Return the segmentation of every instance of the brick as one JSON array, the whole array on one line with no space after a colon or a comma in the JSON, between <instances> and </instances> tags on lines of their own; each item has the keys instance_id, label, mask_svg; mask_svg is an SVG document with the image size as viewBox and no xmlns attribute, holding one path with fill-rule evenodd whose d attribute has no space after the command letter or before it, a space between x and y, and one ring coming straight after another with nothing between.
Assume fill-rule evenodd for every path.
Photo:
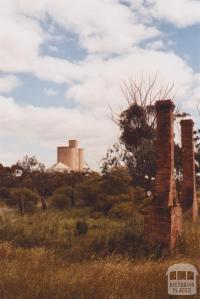
<instances>
[{"instance_id":1,"label":"brick","mask_svg":"<svg viewBox=\"0 0 200 299\"><path fill-rule=\"evenodd\" d=\"M173 112L175 107L171 100L156 101L157 133L156 145L157 159L157 170L155 184L155 195L151 206L147 210L145 215L144 234L147 244L152 247L159 245L172 249L176 246L177 240L181 237L182 216L180 203L177 203L174 173L174 133L173 124L174 116Z\"/></svg>"},{"instance_id":2,"label":"brick","mask_svg":"<svg viewBox=\"0 0 200 299\"><path fill-rule=\"evenodd\" d=\"M193 131L194 122L190 119L187 119L180 122L181 126L181 131L182 149L183 171L183 177L181 197L181 202L183 209L184 213L190 210L191 211L193 216L193 219L195 222L198 216L198 208L196 191L195 168L194 146Z\"/></svg>"}]
</instances>

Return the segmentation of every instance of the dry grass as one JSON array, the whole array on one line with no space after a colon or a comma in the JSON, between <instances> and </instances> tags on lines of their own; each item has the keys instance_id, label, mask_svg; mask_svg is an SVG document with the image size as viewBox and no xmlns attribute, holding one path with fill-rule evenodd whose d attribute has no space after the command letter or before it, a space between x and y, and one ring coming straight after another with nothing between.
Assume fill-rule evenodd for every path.
<instances>
[{"instance_id":1,"label":"dry grass","mask_svg":"<svg viewBox=\"0 0 200 299\"><path fill-rule=\"evenodd\" d=\"M122 221L110 219L102 216L96 219L92 217L92 213L89 213L87 209L83 209L81 210L72 210L71 213L67 212L59 212L54 210L43 213L36 213L32 215L26 215L23 217L16 213L11 213L6 215L1 219L0 217L0 241L8 241L18 247L28 248L43 247L49 250L54 250L63 258L75 261L78 261L90 258L95 256L100 257L106 256L114 253L121 254L127 254L132 255L141 254L142 247L138 248L141 240L140 233L140 229L135 221ZM89 228L87 234L79 236L76 235L75 230L77 221L81 219L85 221ZM132 245L137 244L137 246Z\"/></svg>"},{"instance_id":2,"label":"dry grass","mask_svg":"<svg viewBox=\"0 0 200 299\"><path fill-rule=\"evenodd\" d=\"M184 241L184 254L191 257L198 258L200 261L200 221L198 221L195 225L192 221L188 221L184 223L183 229L184 233L183 237Z\"/></svg>"},{"instance_id":3,"label":"dry grass","mask_svg":"<svg viewBox=\"0 0 200 299\"><path fill-rule=\"evenodd\" d=\"M183 262L183 259L179 260L151 261L137 262L119 257L112 257L105 259L69 264L57 259L55 255L51 252L41 248L33 249L17 249L13 247L8 243L2 243L0 247L0 299L41 299L45 298L72 299L150 299L163 299L168 298L167 292L166 271L169 266L177 262ZM197 263L193 260L186 260L194 263L198 267L200 262Z\"/></svg>"},{"instance_id":4,"label":"dry grass","mask_svg":"<svg viewBox=\"0 0 200 299\"><path fill-rule=\"evenodd\" d=\"M192 223L185 223L185 231L183 249L184 253L175 255L158 261L144 259L133 258L128 246L133 247L133 243L129 243L130 229L121 222L102 217L94 219L90 216L90 211L74 211L70 214L50 212L43 214L38 214L30 216L20 217L16 214L7 215L7 218L1 220L0 225L0 299L108 299L163 299L172 298L167 295L166 271L170 265L180 262L189 262L193 264L200 270L200 266L199 224L195 228ZM74 236L74 226L77 219L85 219L90 227L86 235ZM108 251L114 247L120 247L125 244L125 254L120 255L115 251Z\"/></svg>"}]
</instances>

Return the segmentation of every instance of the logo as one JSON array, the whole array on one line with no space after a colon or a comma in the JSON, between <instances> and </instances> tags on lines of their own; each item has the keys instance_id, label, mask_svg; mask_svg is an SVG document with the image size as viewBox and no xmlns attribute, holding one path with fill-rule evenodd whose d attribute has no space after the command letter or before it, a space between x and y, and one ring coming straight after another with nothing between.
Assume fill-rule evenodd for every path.
<instances>
[{"instance_id":1,"label":"logo","mask_svg":"<svg viewBox=\"0 0 200 299\"><path fill-rule=\"evenodd\" d=\"M196 285L196 280L198 273L196 269L193 265L184 263L178 263L180 264L175 264L169 267L166 273L166 274L168 278L168 294L171 295L196 295L197 286Z\"/></svg>"}]
</instances>

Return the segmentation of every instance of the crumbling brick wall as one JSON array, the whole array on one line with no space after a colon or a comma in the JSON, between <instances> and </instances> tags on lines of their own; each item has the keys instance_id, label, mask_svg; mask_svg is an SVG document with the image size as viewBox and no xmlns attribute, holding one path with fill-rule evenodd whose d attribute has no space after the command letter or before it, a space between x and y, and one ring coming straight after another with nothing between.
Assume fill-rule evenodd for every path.
<instances>
[{"instance_id":1,"label":"crumbling brick wall","mask_svg":"<svg viewBox=\"0 0 200 299\"><path fill-rule=\"evenodd\" d=\"M157 171L155 185L155 195L151 206L146 210L145 217L144 233L147 243L152 247L156 245L163 245L171 248L175 247L177 238L181 233L181 208L176 198L176 194L174 174L174 140L173 119L174 103L170 100L156 101L157 129L157 139L156 143L157 161Z\"/></svg>"},{"instance_id":2,"label":"crumbling brick wall","mask_svg":"<svg viewBox=\"0 0 200 299\"><path fill-rule=\"evenodd\" d=\"M197 218L198 214L198 208L196 192L195 169L194 145L193 132L193 128L194 124L192 120L191 119L181 120L181 128L182 150L183 172L183 178L181 198L181 202L183 210L183 212L190 211L192 211L194 222Z\"/></svg>"},{"instance_id":3,"label":"crumbling brick wall","mask_svg":"<svg viewBox=\"0 0 200 299\"><path fill-rule=\"evenodd\" d=\"M180 204L177 204L171 208L171 226L170 247L171 249L175 248L177 244L179 244L181 238L182 230L182 208Z\"/></svg>"},{"instance_id":4,"label":"crumbling brick wall","mask_svg":"<svg viewBox=\"0 0 200 299\"><path fill-rule=\"evenodd\" d=\"M173 117L174 119L173 111L175 106L171 100L166 100L162 101L156 101L157 125L157 138L156 142L157 162L157 169L155 185L155 197L157 200L159 205L166 207L173 206L173 202L175 201L176 195L174 180L174 140Z\"/></svg>"}]
</instances>

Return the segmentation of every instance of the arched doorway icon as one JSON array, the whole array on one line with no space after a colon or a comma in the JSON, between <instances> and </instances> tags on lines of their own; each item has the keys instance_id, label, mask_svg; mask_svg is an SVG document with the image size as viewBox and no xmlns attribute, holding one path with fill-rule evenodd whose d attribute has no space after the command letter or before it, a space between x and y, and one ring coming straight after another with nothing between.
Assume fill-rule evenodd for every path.
<instances>
[{"instance_id":1,"label":"arched doorway icon","mask_svg":"<svg viewBox=\"0 0 200 299\"><path fill-rule=\"evenodd\" d=\"M197 286L196 279L198 274L197 270L193 265L184 263L179 263L181 264L175 264L169 267L166 273L168 280L168 294L173 295L194 295L196 294Z\"/></svg>"}]
</instances>

